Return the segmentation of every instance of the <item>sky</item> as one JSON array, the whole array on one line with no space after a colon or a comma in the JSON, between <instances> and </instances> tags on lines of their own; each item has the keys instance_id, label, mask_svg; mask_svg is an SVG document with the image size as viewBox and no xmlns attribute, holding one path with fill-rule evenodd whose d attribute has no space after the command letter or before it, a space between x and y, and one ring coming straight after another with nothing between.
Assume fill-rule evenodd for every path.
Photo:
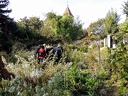
<instances>
[{"instance_id":1,"label":"sky","mask_svg":"<svg viewBox=\"0 0 128 96\"><path fill-rule=\"evenodd\" d=\"M12 12L8 15L12 18L17 21L21 19L19 18L24 18L25 16L29 18L30 17L34 17L34 16L38 17L43 20L45 19L45 14L47 14L49 12L53 12L57 14L58 15L63 15L63 14L66 9L67 6L67 4L75 19L78 17L79 17L79 19L83 24L83 28L87 28L90 24L97 21L98 19L105 18L107 13L113 8L120 16L120 23L124 22L125 18L125 16L122 11L123 9L122 5L124 5L124 2L128 1L126 0L9 0L10 2L9 8L13 9L12 10Z\"/></svg>"}]
</instances>

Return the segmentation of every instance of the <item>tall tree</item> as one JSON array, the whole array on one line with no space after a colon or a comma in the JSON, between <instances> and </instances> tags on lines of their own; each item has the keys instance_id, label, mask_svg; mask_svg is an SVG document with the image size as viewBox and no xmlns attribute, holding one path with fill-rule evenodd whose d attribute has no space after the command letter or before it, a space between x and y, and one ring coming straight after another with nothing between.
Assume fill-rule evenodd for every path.
<instances>
[{"instance_id":1,"label":"tall tree","mask_svg":"<svg viewBox=\"0 0 128 96\"><path fill-rule=\"evenodd\" d=\"M47 18L45 24L45 29L47 29L48 36L52 36L52 38L56 39L60 39L61 37L61 40L66 41L70 41L79 39L81 39L79 38L83 36L81 36L83 31L82 28L82 24L77 20L76 22L72 16L67 16L69 15L63 16L58 16L54 13L49 12L47 15Z\"/></svg>"},{"instance_id":2,"label":"tall tree","mask_svg":"<svg viewBox=\"0 0 128 96\"><path fill-rule=\"evenodd\" d=\"M105 20L105 28L104 29L106 34L113 34L118 32L119 31L118 27L118 23L120 19L120 16L116 13L118 12L115 12L112 8L107 14Z\"/></svg>"},{"instance_id":3,"label":"tall tree","mask_svg":"<svg viewBox=\"0 0 128 96\"><path fill-rule=\"evenodd\" d=\"M12 20L13 19L9 18L8 13L12 12L10 11L12 10L8 8L9 2L9 0L0 0L0 49L5 50L9 50L10 46L10 42L9 44L10 40L9 42L10 29L10 25L12 21Z\"/></svg>"},{"instance_id":4,"label":"tall tree","mask_svg":"<svg viewBox=\"0 0 128 96\"><path fill-rule=\"evenodd\" d=\"M125 16L128 17L128 1L124 2L124 5L122 5L123 7L123 13L127 15Z\"/></svg>"},{"instance_id":5,"label":"tall tree","mask_svg":"<svg viewBox=\"0 0 128 96\"><path fill-rule=\"evenodd\" d=\"M99 19L98 21L91 23L87 29L88 34L94 33L92 34L99 35L102 39L104 36L104 29L103 31L105 24L104 26L104 21L106 20L103 19Z\"/></svg>"},{"instance_id":6,"label":"tall tree","mask_svg":"<svg viewBox=\"0 0 128 96\"><path fill-rule=\"evenodd\" d=\"M26 39L30 39L36 36L40 31L40 30L43 25L43 21L40 20L40 18L34 17L29 17L31 18L23 17L25 18L21 19L17 22L19 29L17 33L17 35L18 37L23 39L26 38Z\"/></svg>"},{"instance_id":7,"label":"tall tree","mask_svg":"<svg viewBox=\"0 0 128 96\"><path fill-rule=\"evenodd\" d=\"M7 24L9 19L8 14L9 13L11 12L11 9L8 9L9 1L10 0L0 0L0 26L1 32L5 33L7 36Z\"/></svg>"}]
</instances>

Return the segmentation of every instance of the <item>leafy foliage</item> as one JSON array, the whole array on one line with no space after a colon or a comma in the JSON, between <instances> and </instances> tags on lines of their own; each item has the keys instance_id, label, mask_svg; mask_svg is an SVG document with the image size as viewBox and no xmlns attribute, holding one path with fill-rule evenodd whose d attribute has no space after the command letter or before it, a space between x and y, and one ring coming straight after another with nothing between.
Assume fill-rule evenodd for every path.
<instances>
[{"instance_id":1,"label":"leafy foliage","mask_svg":"<svg viewBox=\"0 0 128 96\"><path fill-rule=\"evenodd\" d=\"M112 8L107 14L105 20L105 29L104 29L106 34L113 34L119 32L118 25L118 23L120 19L119 14L118 16L117 12L115 12Z\"/></svg>"},{"instance_id":2,"label":"leafy foliage","mask_svg":"<svg viewBox=\"0 0 128 96\"><path fill-rule=\"evenodd\" d=\"M127 72L128 64L127 66L128 62L127 64L128 60L128 44L125 40L127 37L127 26L126 28L127 21L125 22L124 23L120 25L120 33L116 34L115 39L116 37L116 42L118 46L116 49L109 51L111 52L110 57L110 61L109 61L113 66L114 71L118 74L120 75L118 77L121 81L121 85L119 87L120 92L121 96L125 95L128 91L127 88L128 90L128 83L126 83L128 77L127 76L128 73Z\"/></svg>"},{"instance_id":3,"label":"leafy foliage","mask_svg":"<svg viewBox=\"0 0 128 96\"><path fill-rule=\"evenodd\" d=\"M124 2L124 5L122 5L123 7L123 13L126 14L127 18L128 16L128 1Z\"/></svg>"},{"instance_id":4,"label":"leafy foliage","mask_svg":"<svg viewBox=\"0 0 128 96\"><path fill-rule=\"evenodd\" d=\"M64 41L70 41L79 39L82 33L82 25L80 23L74 22L73 17L67 15L63 17L64 16L58 16L54 13L50 12L47 14L47 16L44 28L47 29L48 32L47 35L51 37L51 35L54 39L58 39L61 38L63 42ZM43 33L45 34L47 33Z\"/></svg>"},{"instance_id":5,"label":"leafy foliage","mask_svg":"<svg viewBox=\"0 0 128 96\"><path fill-rule=\"evenodd\" d=\"M105 18L104 18L92 23L87 29L83 31L81 22L78 17L76 20L72 17L67 15L63 16L59 16L52 12L47 13L44 21L39 18L35 17L31 17L29 18L25 17L16 22L9 18L3 13L7 12L11 12L11 10L1 10L9 4L8 0L0 0L0 19L4 23L0 25L0 43L3 49L7 48L10 52L9 56L7 53L1 52L2 56L6 56L7 62L6 67L9 71L14 73L17 77L10 80L11 81L2 79L2 83L4 87L2 90L0 87L0 95L5 96L13 95L14 96L21 95L30 96L34 95L35 96L42 96L40 95L49 96L109 96L117 96L119 92L120 96L127 95L128 91L128 84L127 82L128 78L128 74L127 70L128 68L127 64L128 60L128 45L127 41L128 31L127 27L128 25L128 19L123 23L119 25L118 23L119 19L119 15L113 11L113 9L109 11ZM50 60L46 59L41 65L37 65L37 63L33 56L35 50L29 50L30 47L43 43L53 44L59 42L63 42L64 51L63 58L58 64L54 64L54 60ZM108 34L114 34L115 43L118 45L116 49L105 48L101 48L100 44L96 47L96 42L106 36ZM90 43L83 44L79 43L80 44L73 43L71 44L72 41L78 40L84 37L85 36L87 37L83 40ZM124 9L124 13L127 13L127 2L125 2ZM7 17L4 20L1 16ZM7 29L2 25L7 25ZM4 37L6 37L6 42L4 38Z\"/></svg>"},{"instance_id":6,"label":"leafy foliage","mask_svg":"<svg viewBox=\"0 0 128 96\"><path fill-rule=\"evenodd\" d=\"M104 19L100 19L96 22L91 23L87 29L88 34L92 34L90 33L96 34L101 36L101 38L105 37L104 34L105 36L104 31L105 23L104 25L105 20Z\"/></svg>"}]
</instances>

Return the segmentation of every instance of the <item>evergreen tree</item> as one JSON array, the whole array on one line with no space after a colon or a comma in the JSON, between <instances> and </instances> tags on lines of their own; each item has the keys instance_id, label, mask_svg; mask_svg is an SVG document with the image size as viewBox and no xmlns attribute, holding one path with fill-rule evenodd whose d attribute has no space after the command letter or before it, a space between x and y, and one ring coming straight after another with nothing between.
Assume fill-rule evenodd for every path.
<instances>
[{"instance_id":1,"label":"evergreen tree","mask_svg":"<svg viewBox=\"0 0 128 96\"><path fill-rule=\"evenodd\" d=\"M11 12L11 9L8 9L9 1L10 0L0 0L0 29L1 31L0 32L4 33L4 35L7 35L7 24L9 19L8 14L9 13Z\"/></svg>"},{"instance_id":2,"label":"evergreen tree","mask_svg":"<svg viewBox=\"0 0 128 96\"><path fill-rule=\"evenodd\" d=\"M8 8L9 2L9 0L0 0L0 50L8 50L9 52L10 44L11 44L9 38L11 30L10 32L10 25L12 24L11 21L12 23L12 19L10 17L9 19L8 13L12 12L10 11L12 10Z\"/></svg>"},{"instance_id":3,"label":"evergreen tree","mask_svg":"<svg viewBox=\"0 0 128 96\"><path fill-rule=\"evenodd\" d=\"M123 3L125 4L121 6L123 6L123 13L127 15L125 16L128 17L128 1Z\"/></svg>"}]
</instances>

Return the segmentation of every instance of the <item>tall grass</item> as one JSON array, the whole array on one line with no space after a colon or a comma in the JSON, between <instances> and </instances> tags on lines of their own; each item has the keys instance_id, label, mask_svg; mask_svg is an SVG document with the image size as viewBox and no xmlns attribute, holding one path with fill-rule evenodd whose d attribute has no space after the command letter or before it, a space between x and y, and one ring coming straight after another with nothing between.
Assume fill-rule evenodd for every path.
<instances>
[{"instance_id":1,"label":"tall grass","mask_svg":"<svg viewBox=\"0 0 128 96\"><path fill-rule=\"evenodd\" d=\"M96 50L88 50L88 53L85 54L79 50L74 49L66 52L70 52L64 54L68 54L63 56L68 56L68 62L65 62L65 58L64 58L57 64L55 64L54 60L51 60L47 59L41 64L37 64L36 59L35 60L33 54L35 53L33 52L19 51L15 56L18 60L15 64L11 63L8 63L6 67L9 71L15 74L16 76L13 80L13 77L10 81L8 80L2 80L2 83L4 87L3 89L0 89L0 95L5 96L55 96L98 96L102 95L100 96L106 95L104 93L99 90L101 90L105 88L105 84L104 82L108 75L107 73L106 75L106 67L103 67L105 63L102 63L103 66L96 70L93 69L95 69L97 64L98 64L97 59L97 54ZM106 59L101 59L105 62ZM103 51L103 53L105 52L107 51Z\"/></svg>"}]
</instances>

